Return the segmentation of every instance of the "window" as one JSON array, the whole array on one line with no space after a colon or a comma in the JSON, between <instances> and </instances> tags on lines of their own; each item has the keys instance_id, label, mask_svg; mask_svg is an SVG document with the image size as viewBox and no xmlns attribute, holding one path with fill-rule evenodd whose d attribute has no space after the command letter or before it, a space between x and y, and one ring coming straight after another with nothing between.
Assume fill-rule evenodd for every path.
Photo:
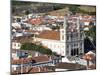
<instances>
[{"instance_id":1,"label":"window","mask_svg":"<svg viewBox=\"0 0 100 75\"><path fill-rule=\"evenodd\" d=\"M20 44L18 44L18 47L20 47Z\"/></svg>"},{"instance_id":2,"label":"window","mask_svg":"<svg viewBox=\"0 0 100 75\"><path fill-rule=\"evenodd\" d=\"M58 48L61 48L59 46L58 44Z\"/></svg>"},{"instance_id":3,"label":"window","mask_svg":"<svg viewBox=\"0 0 100 75\"><path fill-rule=\"evenodd\" d=\"M64 35L62 35L62 40L64 40Z\"/></svg>"},{"instance_id":4,"label":"window","mask_svg":"<svg viewBox=\"0 0 100 75\"><path fill-rule=\"evenodd\" d=\"M52 44L50 44L50 48L52 48Z\"/></svg>"},{"instance_id":5,"label":"window","mask_svg":"<svg viewBox=\"0 0 100 75\"><path fill-rule=\"evenodd\" d=\"M71 44L72 49L73 48L73 44Z\"/></svg>"},{"instance_id":6,"label":"window","mask_svg":"<svg viewBox=\"0 0 100 75\"><path fill-rule=\"evenodd\" d=\"M69 36L67 36L67 40L69 40Z\"/></svg>"},{"instance_id":7,"label":"window","mask_svg":"<svg viewBox=\"0 0 100 75\"><path fill-rule=\"evenodd\" d=\"M62 48L64 48L64 45L62 45Z\"/></svg>"},{"instance_id":8,"label":"window","mask_svg":"<svg viewBox=\"0 0 100 75\"><path fill-rule=\"evenodd\" d=\"M75 48L76 44L74 44L74 46Z\"/></svg>"},{"instance_id":9,"label":"window","mask_svg":"<svg viewBox=\"0 0 100 75\"><path fill-rule=\"evenodd\" d=\"M77 44L79 43L76 43L75 42L74 47L79 45Z\"/></svg>"},{"instance_id":10,"label":"window","mask_svg":"<svg viewBox=\"0 0 100 75\"><path fill-rule=\"evenodd\" d=\"M67 45L67 48L69 48L69 45Z\"/></svg>"},{"instance_id":11,"label":"window","mask_svg":"<svg viewBox=\"0 0 100 75\"><path fill-rule=\"evenodd\" d=\"M76 37L78 37L78 33L76 33Z\"/></svg>"},{"instance_id":12,"label":"window","mask_svg":"<svg viewBox=\"0 0 100 75\"><path fill-rule=\"evenodd\" d=\"M71 56L75 55L74 54L74 50L72 48L71 50Z\"/></svg>"},{"instance_id":13,"label":"window","mask_svg":"<svg viewBox=\"0 0 100 75\"><path fill-rule=\"evenodd\" d=\"M77 49L73 49L71 50L71 54L72 56L79 55L79 52L78 47Z\"/></svg>"},{"instance_id":14,"label":"window","mask_svg":"<svg viewBox=\"0 0 100 75\"><path fill-rule=\"evenodd\" d=\"M14 46L16 46L16 43L14 43Z\"/></svg>"},{"instance_id":15,"label":"window","mask_svg":"<svg viewBox=\"0 0 100 75\"><path fill-rule=\"evenodd\" d=\"M56 48L56 45L54 45L54 48Z\"/></svg>"},{"instance_id":16,"label":"window","mask_svg":"<svg viewBox=\"0 0 100 75\"><path fill-rule=\"evenodd\" d=\"M80 33L80 37L82 40L83 37L82 33Z\"/></svg>"},{"instance_id":17,"label":"window","mask_svg":"<svg viewBox=\"0 0 100 75\"><path fill-rule=\"evenodd\" d=\"M82 46L82 42L81 41L80 46Z\"/></svg>"},{"instance_id":18,"label":"window","mask_svg":"<svg viewBox=\"0 0 100 75\"><path fill-rule=\"evenodd\" d=\"M77 55L79 55L79 51L80 50L76 49Z\"/></svg>"},{"instance_id":19,"label":"window","mask_svg":"<svg viewBox=\"0 0 100 75\"><path fill-rule=\"evenodd\" d=\"M64 31L61 32L64 33Z\"/></svg>"}]
</instances>

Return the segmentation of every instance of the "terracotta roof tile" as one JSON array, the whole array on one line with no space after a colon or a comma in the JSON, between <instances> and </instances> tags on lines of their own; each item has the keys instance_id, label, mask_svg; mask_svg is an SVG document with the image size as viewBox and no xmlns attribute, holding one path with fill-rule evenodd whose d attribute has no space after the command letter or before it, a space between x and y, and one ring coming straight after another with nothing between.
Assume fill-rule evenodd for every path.
<instances>
[{"instance_id":1,"label":"terracotta roof tile","mask_svg":"<svg viewBox=\"0 0 100 75\"><path fill-rule=\"evenodd\" d=\"M13 60L12 59L11 64L22 64L23 62L23 64L31 62L31 58L21 58L23 59Z\"/></svg>"},{"instance_id":2,"label":"terracotta roof tile","mask_svg":"<svg viewBox=\"0 0 100 75\"><path fill-rule=\"evenodd\" d=\"M11 64L23 64L21 63L25 64L31 62L33 61L31 60L35 60L36 64L38 62L39 63L40 62L49 61L49 57L47 56L42 55L40 56L29 58L22 58L17 60L13 60L12 59Z\"/></svg>"},{"instance_id":3,"label":"terracotta roof tile","mask_svg":"<svg viewBox=\"0 0 100 75\"><path fill-rule=\"evenodd\" d=\"M82 69L86 69L86 66L80 65L80 64L68 63L58 63L57 65L56 63L56 68L59 68L72 70Z\"/></svg>"},{"instance_id":4,"label":"terracotta roof tile","mask_svg":"<svg viewBox=\"0 0 100 75\"><path fill-rule=\"evenodd\" d=\"M29 73L31 73L40 72L38 67L33 67Z\"/></svg>"},{"instance_id":5,"label":"terracotta roof tile","mask_svg":"<svg viewBox=\"0 0 100 75\"><path fill-rule=\"evenodd\" d=\"M53 31L45 30L39 34L38 38L49 39L56 40L60 40L60 33L57 31Z\"/></svg>"},{"instance_id":6,"label":"terracotta roof tile","mask_svg":"<svg viewBox=\"0 0 100 75\"><path fill-rule=\"evenodd\" d=\"M20 73L28 74L37 73L41 72L39 73L46 72L51 72L55 70L49 69L46 67L28 67L26 66L22 68L22 73L21 71L21 67L17 67L17 69L11 73L13 74L11 75L22 74Z\"/></svg>"},{"instance_id":7,"label":"terracotta roof tile","mask_svg":"<svg viewBox=\"0 0 100 75\"><path fill-rule=\"evenodd\" d=\"M35 57L31 58L37 62L49 61L49 57L47 56L42 55L42 56Z\"/></svg>"},{"instance_id":8,"label":"terracotta roof tile","mask_svg":"<svg viewBox=\"0 0 100 75\"><path fill-rule=\"evenodd\" d=\"M31 24L38 25L42 24L43 22L41 18L36 18L38 19L32 19L30 22Z\"/></svg>"},{"instance_id":9,"label":"terracotta roof tile","mask_svg":"<svg viewBox=\"0 0 100 75\"><path fill-rule=\"evenodd\" d=\"M89 68L94 69L96 69L96 65L94 64L92 65L90 65Z\"/></svg>"}]
</instances>

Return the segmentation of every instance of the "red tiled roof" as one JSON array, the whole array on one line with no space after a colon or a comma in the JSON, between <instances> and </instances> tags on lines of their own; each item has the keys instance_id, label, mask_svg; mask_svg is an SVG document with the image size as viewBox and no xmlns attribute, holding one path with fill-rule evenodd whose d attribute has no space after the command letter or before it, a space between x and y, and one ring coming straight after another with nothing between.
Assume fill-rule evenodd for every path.
<instances>
[{"instance_id":1,"label":"red tiled roof","mask_svg":"<svg viewBox=\"0 0 100 75\"><path fill-rule=\"evenodd\" d=\"M82 20L82 22L94 22L94 20Z\"/></svg>"},{"instance_id":2,"label":"red tiled roof","mask_svg":"<svg viewBox=\"0 0 100 75\"><path fill-rule=\"evenodd\" d=\"M41 72L48 72L48 69L44 67L33 67L31 71L28 73L32 73Z\"/></svg>"},{"instance_id":3,"label":"red tiled roof","mask_svg":"<svg viewBox=\"0 0 100 75\"><path fill-rule=\"evenodd\" d=\"M73 70L80 69L86 69L86 66L74 63L58 63L57 65L56 63L56 68L67 69Z\"/></svg>"},{"instance_id":4,"label":"red tiled roof","mask_svg":"<svg viewBox=\"0 0 100 75\"><path fill-rule=\"evenodd\" d=\"M48 20L47 22L50 24L55 23L55 21L53 20Z\"/></svg>"},{"instance_id":5,"label":"red tiled roof","mask_svg":"<svg viewBox=\"0 0 100 75\"><path fill-rule=\"evenodd\" d=\"M95 60L97 58L92 54L88 54L86 55L85 56L84 54L83 59L89 60L92 61L90 60Z\"/></svg>"},{"instance_id":6,"label":"red tiled roof","mask_svg":"<svg viewBox=\"0 0 100 75\"><path fill-rule=\"evenodd\" d=\"M22 64L23 62L23 64L31 62L31 58L21 58L23 59L13 60L12 59L11 64Z\"/></svg>"},{"instance_id":7,"label":"red tiled roof","mask_svg":"<svg viewBox=\"0 0 100 75\"><path fill-rule=\"evenodd\" d=\"M40 33L40 31L30 30L25 30L26 32L37 33L35 32Z\"/></svg>"},{"instance_id":8,"label":"red tiled roof","mask_svg":"<svg viewBox=\"0 0 100 75\"><path fill-rule=\"evenodd\" d=\"M92 65L90 65L89 68L94 69L96 69L96 65L94 64Z\"/></svg>"},{"instance_id":9,"label":"red tiled roof","mask_svg":"<svg viewBox=\"0 0 100 75\"><path fill-rule=\"evenodd\" d=\"M40 62L49 61L49 57L47 56L41 55L43 56L33 57L31 58L37 62Z\"/></svg>"},{"instance_id":10,"label":"red tiled roof","mask_svg":"<svg viewBox=\"0 0 100 75\"><path fill-rule=\"evenodd\" d=\"M24 74L28 74L41 72L46 72L53 71L53 70L46 67L32 67L26 66L22 68L22 73L21 71L21 67L17 67L15 71L12 72L13 75L24 73Z\"/></svg>"},{"instance_id":11,"label":"red tiled roof","mask_svg":"<svg viewBox=\"0 0 100 75\"><path fill-rule=\"evenodd\" d=\"M29 73L31 73L40 72L38 67L33 67Z\"/></svg>"},{"instance_id":12,"label":"red tiled roof","mask_svg":"<svg viewBox=\"0 0 100 75\"><path fill-rule=\"evenodd\" d=\"M53 31L45 30L41 32L38 37L41 38L46 39L59 40L60 40L60 33L57 31Z\"/></svg>"},{"instance_id":13,"label":"red tiled roof","mask_svg":"<svg viewBox=\"0 0 100 75\"><path fill-rule=\"evenodd\" d=\"M34 19L30 20L30 23L35 25L39 25L43 23L42 19L40 18L36 18L38 19Z\"/></svg>"},{"instance_id":14,"label":"red tiled roof","mask_svg":"<svg viewBox=\"0 0 100 75\"><path fill-rule=\"evenodd\" d=\"M39 56L30 58L24 58L16 60L12 60L11 63L12 64L22 64L23 62L23 64L31 62L33 60L35 60L36 63L39 62L49 61L49 57L44 55Z\"/></svg>"},{"instance_id":15,"label":"red tiled roof","mask_svg":"<svg viewBox=\"0 0 100 75\"><path fill-rule=\"evenodd\" d=\"M35 25L39 25L43 23L43 22L42 18L36 18L34 19L29 19L25 21L25 22Z\"/></svg>"},{"instance_id":16,"label":"red tiled roof","mask_svg":"<svg viewBox=\"0 0 100 75\"><path fill-rule=\"evenodd\" d=\"M92 16L88 16L90 15L86 16L83 16L84 19L88 19L93 17Z\"/></svg>"}]
</instances>

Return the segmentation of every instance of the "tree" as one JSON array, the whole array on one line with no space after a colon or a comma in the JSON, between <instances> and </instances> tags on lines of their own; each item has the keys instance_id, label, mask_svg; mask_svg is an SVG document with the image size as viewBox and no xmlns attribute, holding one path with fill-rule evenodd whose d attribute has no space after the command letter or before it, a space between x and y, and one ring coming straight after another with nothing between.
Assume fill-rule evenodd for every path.
<instances>
[{"instance_id":1,"label":"tree","mask_svg":"<svg viewBox=\"0 0 100 75\"><path fill-rule=\"evenodd\" d=\"M20 49L27 50L33 50L34 46L33 45L35 44L31 43L24 43L22 44Z\"/></svg>"},{"instance_id":2,"label":"tree","mask_svg":"<svg viewBox=\"0 0 100 75\"><path fill-rule=\"evenodd\" d=\"M40 53L45 54L52 55L52 53L51 49L47 48L45 48L45 47L41 45L37 45L32 43L24 43L21 45L21 49L24 50L32 50L40 52Z\"/></svg>"},{"instance_id":3,"label":"tree","mask_svg":"<svg viewBox=\"0 0 100 75\"><path fill-rule=\"evenodd\" d=\"M60 28L60 26L52 26L51 29L54 30L59 30Z\"/></svg>"},{"instance_id":4,"label":"tree","mask_svg":"<svg viewBox=\"0 0 100 75\"><path fill-rule=\"evenodd\" d=\"M84 38L84 46L85 52L89 52L87 51L96 49L96 26L93 26L89 29L90 30L85 32L86 38Z\"/></svg>"},{"instance_id":5,"label":"tree","mask_svg":"<svg viewBox=\"0 0 100 75\"><path fill-rule=\"evenodd\" d=\"M84 40L84 52L87 53L89 51L94 49L92 44L89 38L87 36Z\"/></svg>"},{"instance_id":6,"label":"tree","mask_svg":"<svg viewBox=\"0 0 100 75\"><path fill-rule=\"evenodd\" d=\"M89 30L90 31L85 32L86 36L90 36L93 40L93 42L96 46L96 26L92 26Z\"/></svg>"},{"instance_id":7,"label":"tree","mask_svg":"<svg viewBox=\"0 0 100 75\"><path fill-rule=\"evenodd\" d=\"M69 5L69 10L70 12L71 10L72 14L77 14L75 13L79 12L80 8L79 10L79 5Z\"/></svg>"},{"instance_id":8,"label":"tree","mask_svg":"<svg viewBox=\"0 0 100 75\"><path fill-rule=\"evenodd\" d=\"M25 13L26 16L27 14L27 19L29 14L30 14L30 10L26 10Z\"/></svg>"}]
</instances>

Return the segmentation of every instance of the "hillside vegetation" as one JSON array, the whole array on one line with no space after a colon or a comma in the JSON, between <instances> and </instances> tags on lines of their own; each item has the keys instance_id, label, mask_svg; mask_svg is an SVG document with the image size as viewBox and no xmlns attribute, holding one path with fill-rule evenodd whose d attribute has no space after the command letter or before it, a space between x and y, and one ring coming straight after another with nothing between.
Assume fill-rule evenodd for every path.
<instances>
[{"instance_id":1,"label":"hillside vegetation","mask_svg":"<svg viewBox=\"0 0 100 75\"><path fill-rule=\"evenodd\" d=\"M79 5L75 5L65 4L49 3L35 2L31 2L17 1L12 1L12 13L14 13L18 15L20 12L20 14L25 14L25 10L26 12L28 9L29 13L43 13L53 15L62 15L62 16L66 15L69 11L73 13L74 15L77 11L79 13L86 14L95 15L96 13L96 7L95 6L91 6L81 5L83 6ZM24 13L23 12L24 10Z\"/></svg>"}]
</instances>

